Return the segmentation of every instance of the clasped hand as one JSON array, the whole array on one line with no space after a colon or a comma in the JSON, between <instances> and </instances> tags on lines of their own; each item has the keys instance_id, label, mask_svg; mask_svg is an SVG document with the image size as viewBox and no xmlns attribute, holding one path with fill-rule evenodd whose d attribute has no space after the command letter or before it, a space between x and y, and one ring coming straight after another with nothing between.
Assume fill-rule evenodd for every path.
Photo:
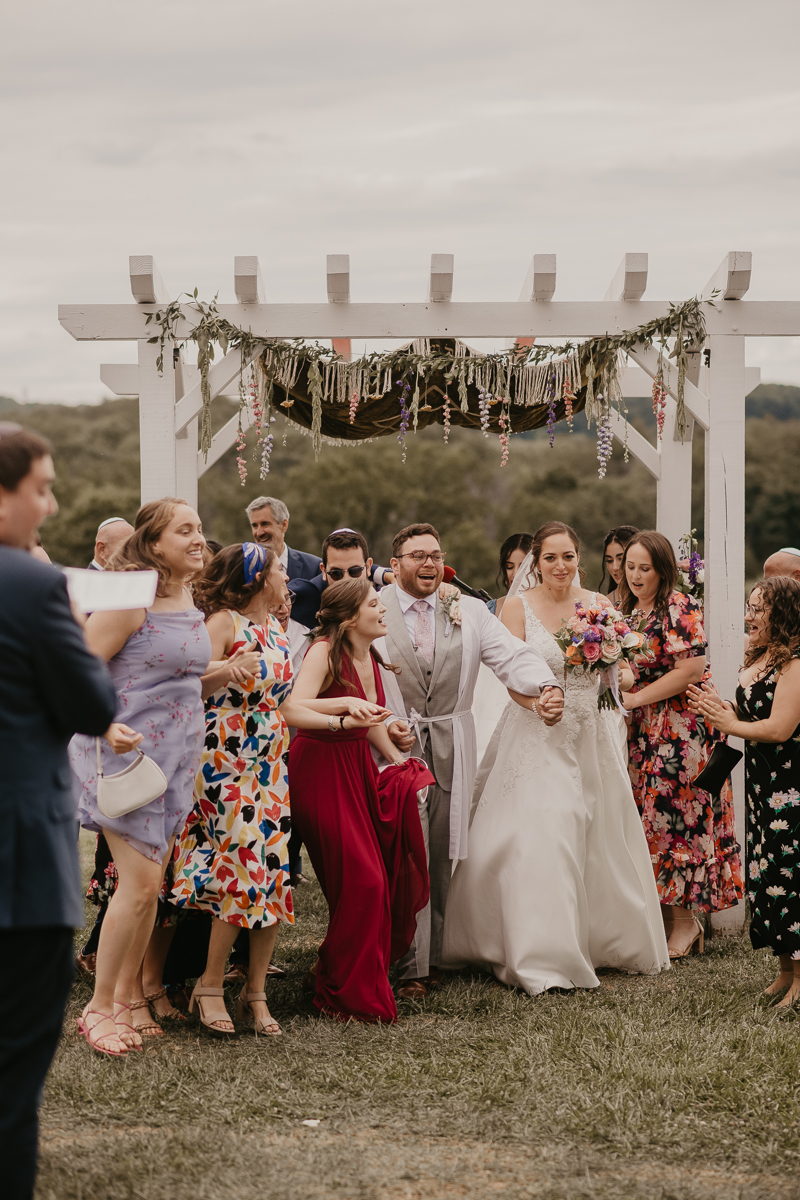
<instances>
[{"instance_id":1,"label":"clasped hand","mask_svg":"<svg viewBox=\"0 0 800 1200\"><path fill-rule=\"evenodd\" d=\"M345 715L352 719L351 728L357 728L370 727L382 724L390 714L390 710L375 703L355 697L342 697L341 701Z\"/></svg>"},{"instance_id":2,"label":"clasped hand","mask_svg":"<svg viewBox=\"0 0 800 1200\"><path fill-rule=\"evenodd\" d=\"M709 684L704 684L700 686L691 685L687 688L688 706L693 713L701 715L721 733L726 734L731 732L736 721L736 715L729 703L722 700L715 688Z\"/></svg>"},{"instance_id":3,"label":"clasped hand","mask_svg":"<svg viewBox=\"0 0 800 1200\"><path fill-rule=\"evenodd\" d=\"M560 688L550 686L542 690L537 702L539 712L546 726L553 726L562 719L564 706L564 694Z\"/></svg>"},{"instance_id":4,"label":"clasped hand","mask_svg":"<svg viewBox=\"0 0 800 1200\"><path fill-rule=\"evenodd\" d=\"M228 664L230 671L230 682L243 683L255 677L256 671L260 672L261 664L261 650L254 650L242 645L228 660Z\"/></svg>"}]
</instances>

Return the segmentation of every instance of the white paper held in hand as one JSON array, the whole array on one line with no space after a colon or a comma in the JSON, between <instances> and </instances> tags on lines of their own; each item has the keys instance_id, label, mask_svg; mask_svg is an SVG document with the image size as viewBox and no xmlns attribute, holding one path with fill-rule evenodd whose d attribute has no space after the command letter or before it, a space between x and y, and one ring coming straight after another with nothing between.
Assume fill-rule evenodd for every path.
<instances>
[{"instance_id":1,"label":"white paper held in hand","mask_svg":"<svg viewBox=\"0 0 800 1200\"><path fill-rule=\"evenodd\" d=\"M154 570L132 571L102 571L65 567L64 572L67 578L67 584L70 601L81 611L85 613L143 608L150 608L154 601L158 582L158 572Z\"/></svg>"}]
</instances>

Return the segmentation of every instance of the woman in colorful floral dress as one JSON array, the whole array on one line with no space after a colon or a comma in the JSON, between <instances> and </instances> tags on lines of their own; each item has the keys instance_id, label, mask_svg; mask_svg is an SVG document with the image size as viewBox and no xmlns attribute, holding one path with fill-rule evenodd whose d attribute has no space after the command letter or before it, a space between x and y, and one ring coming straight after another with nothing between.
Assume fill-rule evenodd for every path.
<instances>
[{"instance_id":1,"label":"woman in colorful floral dress","mask_svg":"<svg viewBox=\"0 0 800 1200\"><path fill-rule=\"evenodd\" d=\"M226 959L241 928L250 933L248 977L239 999L237 1015L263 1034L281 1033L266 1004L265 981L280 923L294 923L287 845L291 827L286 759L289 746L287 722L307 728L328 729L329 716L292 704L292 670L289 641L270 611L286 594L285 575L273 551L255 543L234 544L219 552L194 583L195 602L207 614L213 661L221 660L223 665L203 678L206 707L205 746L196 782L194 807L176 846L170 901L178 907L214 914L206 968L196 985L189 1007L214 1034L234 1033L224 1002L223 984ZM223 662L244 648L255 652L254 676L243 684L228 684ZM353 705L343 700L337 711L350 714Z\"/></svg>"},{"instance_id":2,"label":"woman in colorful floral dress","mask_svg":"<svg viewBox=\"0 0 800 1200\"><path fill-rule=\"evenodd\" d=\"M686 692L690 684L711 683L700 603L675 590L679 571L671 542L657 531L641 531L632 537L625 550L620 588L620 603L626 613L637 610L645 617L644 642L632 666L637 679L632 690L623 695L623 705L631 714L628 738L631 781L649 845L672 959L686 956L692 949L703 950L703 929L695 913L719 911L736 905L743 897L742 871L734 823L732 792L729 779L717 798L692 786L692 782L707 763L720 734L689 708Z\"/></svg>"},{"instance_id":3,"label":"woman in colorful floral dress","mask_svg":"<svg viewBox=\"0 0 800 1200\"><path fill-rule=\"evenodd\" d=\"M748 612L750 635L744 666L740 673L735 705L723 701L710 686L689 689L693 707L726 734L746 739L746 788L748 811L747 850L751 911L750 936L754 949L769 947L779 960L780 970L777 979L766 990L766 996L787 992L777 1007L788 1007L800 1000L800 753L800 582L790 577L774 577L760 582L751 592Z\"/></svg>"}]
</instances>

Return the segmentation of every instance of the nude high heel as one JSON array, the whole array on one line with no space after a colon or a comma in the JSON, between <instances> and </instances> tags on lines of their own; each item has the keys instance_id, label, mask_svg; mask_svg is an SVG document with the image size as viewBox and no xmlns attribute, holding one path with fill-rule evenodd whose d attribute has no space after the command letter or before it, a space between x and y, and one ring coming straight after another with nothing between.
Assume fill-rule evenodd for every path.
<instances>
[{"instance_id":1,"label":"nude high heel","mask_svg":"<svg viewBox=\"0 0 800 1200\"><path fill-rule=\"evenodd\" d=\"M211 1017L207 1019L203 1007L203 998L211 996L220 997L224 996L224 988L203 987L196 983L191 996L189 1004L189 1014L198 1015L201 1023L213 1033L219 1036L234 1036L235 1031L229 1017ZM231 1024L231 1029L222 1028L222 1023Z\"/></svg>"},{"instance_id":2,"label":"nude high heel","mask_svg":"<svg viewBox=\"0 0 800 1200\"><path fill-rule=\"evenodd\" d=\"M693 939L685 949L679 951L668 947L668 951L670 960L675 960L686 957L694 953L704 954L704 931L702 925L696 916L693 914L686 917L674 917L673 921L677 924L691 922L695 927L695 933Z\"/></svg>"},{"instance_id":3,"label":"nude high heel","mask_svg":"<svg viewBox=\"0 0 800 1200\"><path fill-rule=\"evenodd\" d=\"M255 1001L262 1001L266 1003L266 992L260 992L246 993L246 986L238 996L236 1015L237 1019L247 1024L254 1026L256 1034L268 1034L272 1036L282 1035L282 1031L277 1021L272 1018L266 1023L257 1021L250 1004Z\"/></svg>"}]
</instances>

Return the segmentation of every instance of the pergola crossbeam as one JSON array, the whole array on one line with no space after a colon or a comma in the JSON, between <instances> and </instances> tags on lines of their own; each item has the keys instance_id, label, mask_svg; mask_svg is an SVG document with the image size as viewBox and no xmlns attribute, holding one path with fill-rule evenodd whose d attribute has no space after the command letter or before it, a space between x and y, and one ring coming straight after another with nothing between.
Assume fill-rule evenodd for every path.
<instances>
[{"instance_id":1,"label":"pergola crossbeam","mask_svg":"<svg viewBox=\"0 0 800 1200\"><path fill-rule=\"evenodd\" d=\"M595 336L598 330L613 336L668 314L668 303L656 301L446 302L430 302L392 303L218 305L219 316L263 339L299 338L316 339L348 338L413 340L418 337L498 338L525 337L554 341ZM708 336L736 334L755 337L800 336L800 301L720 301L705 313ZM59 305L59 323L75 340L147 340L155 331L146 323L147 307L112 305ZM189 336L199 319L188 302L174 330L179 339Z\"/></svg>"}]
</instances>

